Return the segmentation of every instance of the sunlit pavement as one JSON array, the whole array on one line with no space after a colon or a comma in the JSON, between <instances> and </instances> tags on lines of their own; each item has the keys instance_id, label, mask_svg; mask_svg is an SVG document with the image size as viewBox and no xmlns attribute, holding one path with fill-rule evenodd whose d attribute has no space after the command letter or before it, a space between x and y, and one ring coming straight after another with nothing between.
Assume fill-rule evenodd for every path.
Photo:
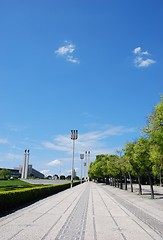
<instances>
[{"instance_id":1,"label":"sunlit pavement","mask_svg":"<svg viewBox=\"0 0 163 240\"><path fill-rule=\"evenodd\" d=\"M20 179L22 180L29 183L34 184L42 184L46 185L51 184L60 184L68 182L70 182L70 180L61 180L57 179L59 180L49 179Z\"/></svg>"},{"instance_id":2,"label":"sunlit pavement","mask_svg":"<svg viewBox=\"0 0 163 240\"><path fill-rule=\"evenodd\" d=\"M133 193L106 185L87 182L42 200L4 217L0 218L0 239L5 240L13 239L16 240L22 240L26 239L31 240L43 239L47 240L58 239L74 240L72 239L99 240L122 240L159 240L163 239L163 187L156 187L155 192L157 189L157 197L154 201L150 199L149 190L149 186L144 186L143 189L144 193L143 197L138 195L136 191Z\"/></svg>"}]
</instances>

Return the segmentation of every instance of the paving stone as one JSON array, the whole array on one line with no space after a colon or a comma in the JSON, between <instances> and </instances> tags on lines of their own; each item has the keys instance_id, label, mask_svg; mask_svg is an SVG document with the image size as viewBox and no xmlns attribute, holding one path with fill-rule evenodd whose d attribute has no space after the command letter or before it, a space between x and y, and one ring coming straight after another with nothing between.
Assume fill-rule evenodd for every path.
<instances>
[{"instance_id":1,"label":"paving stone","mask_svg":"<svg viewBox=\"0 0 163 240\"><path fill-rule=\"evenodd\" d=\"M91 183L87 182L42 200L32 205L0 218L0 239L5 240L20 240L24 239L35 240L86 240L151 240L159 240L163 239L163 199L158 197L162 188L157 188L157 200L150 200L149 195L144 197L138 196L137 193L132 193L109 186L101 184ZM143 190L148 192L147 187Z\"/></svg>"}]
</instances>

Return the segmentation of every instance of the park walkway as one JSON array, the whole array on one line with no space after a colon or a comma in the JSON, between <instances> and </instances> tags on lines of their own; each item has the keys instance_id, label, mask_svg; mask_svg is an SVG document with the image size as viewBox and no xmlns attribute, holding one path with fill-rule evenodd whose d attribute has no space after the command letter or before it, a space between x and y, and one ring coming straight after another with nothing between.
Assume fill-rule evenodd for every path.
<instances>
[{"instance_id":1,"label":"park walkway","mask_svg":"<svg viewBox=\"0 0 163 240\"><path fill-rule=\"evenodd\" d=\"M0 240L57 240L61 239L70 240L135 240L159 240L163 239L163 199L160 191L163 191L163 188L159 187L157 189L157 199L151 200L149 195L139 196L135 193L132 193L109 186L90 182L85 183L37 202L31 205L6 216L0 218Z\"/></svg>"}]
</instances>

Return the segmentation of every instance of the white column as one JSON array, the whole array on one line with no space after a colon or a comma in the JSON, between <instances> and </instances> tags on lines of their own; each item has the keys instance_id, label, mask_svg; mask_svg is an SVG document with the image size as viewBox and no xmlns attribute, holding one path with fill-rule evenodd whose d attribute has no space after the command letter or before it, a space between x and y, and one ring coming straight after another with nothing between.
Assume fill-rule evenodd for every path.
<instances>
[{"instance_id":1,"label":"white column","mask_svg":"<svg viewBox=\"0 0 163 240\"><path fill-rule=\"evenodd\" d=\"M24 163L22 167L21 179L22 177L24 179L25 178L25 174L26 162L26 158L27 156L26 151L28 150L25 150L24 155Z\"/></svg>"},{"instance_id":2,"label":"white column","mask_svg":"<svg viewBox=\"0 0 163 240\"><path fill-rule=\"evenodd\" d=\"M23 178L27 179L28 175L28 171L29 159L29 149L28 152L26 155L27 157L26 158L25 171L25 177Z\"/></svg>"}]
</instances>

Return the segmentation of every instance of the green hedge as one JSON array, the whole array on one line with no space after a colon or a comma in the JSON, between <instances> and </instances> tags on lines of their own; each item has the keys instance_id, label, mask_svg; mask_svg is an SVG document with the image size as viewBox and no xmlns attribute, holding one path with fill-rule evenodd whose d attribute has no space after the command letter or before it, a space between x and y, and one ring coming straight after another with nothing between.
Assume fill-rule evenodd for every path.
<instances>
[{"instance_id":1,"label":"green hedge","mask_svg":"<svg viewBox=\"0 0 163 240\"><path fill-rule=\"evenodd\" d=\"M67 189L70 188L70 183L63 183L65 184L51 185L47 185L36 187L30 188L26 188L19 190L14 190L0 193L0 212L2 213L6 211L12 210L31 203L34 201L36 201L42 199L46 197L57 193ZM79 182L74 182L74 186L79 184Z\"/></svg>"}]
</instances>

